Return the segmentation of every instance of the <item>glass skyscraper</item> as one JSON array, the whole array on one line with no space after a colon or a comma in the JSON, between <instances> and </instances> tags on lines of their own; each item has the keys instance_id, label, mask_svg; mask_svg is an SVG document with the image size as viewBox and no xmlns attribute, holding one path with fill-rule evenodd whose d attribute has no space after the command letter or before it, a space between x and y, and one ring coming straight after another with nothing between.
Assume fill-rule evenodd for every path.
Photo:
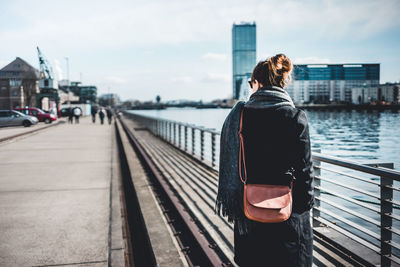
<instances>
[{"instance_id":1,"label":"glass skyscraper","mask_svg":"<svg viewBox=\"0 0 400 267\"><path fill-rule=\"evenodd\" d=\"M254 67L256 63L256 23L242 23L240 24L233 24L232 31L232 49L233 71L233 99L245 99L249 93L247 89L248 85L247 81L251 74Z\"/></svg>"},{"instance_id":2,"label":"glass skyscraper","mask_svg":"<svg viewBox=\"0 0 400 267\"><path fill-rule=\"evenodd\" d=\"M369 87L379 85L380 75L380 64L328 64L324 65L320 64L310 64L306 65L294 65L293 77L294 81L288 86L287 91L295 103L328 103L337 102L335 103L345 102L350 103L352 100L352 88L361 87Z\"/></svg>"}]
</instances>

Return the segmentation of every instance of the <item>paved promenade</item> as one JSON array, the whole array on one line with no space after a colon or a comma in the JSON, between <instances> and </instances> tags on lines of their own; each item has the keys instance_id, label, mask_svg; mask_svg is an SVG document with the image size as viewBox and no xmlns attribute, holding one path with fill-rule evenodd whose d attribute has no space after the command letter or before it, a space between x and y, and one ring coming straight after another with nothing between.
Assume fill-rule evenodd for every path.
<instances>
[{"instance_id":1,"label":"paved promenade","mask_svg":"<svg viewBox=\"0 0 400 267\"><path fill-rule=\"evenodd\" d=\"M115 157L114 125L91 124L90 118L83 118L80 124L63 124L43 130L33 135L10 143L0 144L0 266L69 266L107 266L110 252L109 247L110 211L110 181L113 173L112 154Z\"/></svg>"}]
</instances>

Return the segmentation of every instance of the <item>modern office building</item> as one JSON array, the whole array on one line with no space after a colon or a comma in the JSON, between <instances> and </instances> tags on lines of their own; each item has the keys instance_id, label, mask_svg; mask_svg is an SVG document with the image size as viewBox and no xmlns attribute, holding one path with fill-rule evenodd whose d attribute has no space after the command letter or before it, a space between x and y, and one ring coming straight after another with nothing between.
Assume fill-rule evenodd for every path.
<instances>
[{"instance_id":1,"label":"modern office building","mask_svg":"<svg viewBox=\"0 0 400 267\"><path fill-rule=\"evenodd\" d=\"M256 23L241 23L239 24L233 24L232 31L232 50L233 72L233 99L246 99L249 92L247 88L248 86L247 80L251 75L253 69L256 63Z\"/></svg>"},{"instance_id":2,"label":"modern office building","mask_svg":"<svg viewBox=\"0 0 400 267\"><path fill-rule=\"evenodd\" d=\"M379 85L380 75L380 64L309 64L307 65L294 65L293 80L289 85L287 90L294 102L298 104L307 103L352 103L352 88L361 87L371 87Z\"/></svg>"}]
</instances>

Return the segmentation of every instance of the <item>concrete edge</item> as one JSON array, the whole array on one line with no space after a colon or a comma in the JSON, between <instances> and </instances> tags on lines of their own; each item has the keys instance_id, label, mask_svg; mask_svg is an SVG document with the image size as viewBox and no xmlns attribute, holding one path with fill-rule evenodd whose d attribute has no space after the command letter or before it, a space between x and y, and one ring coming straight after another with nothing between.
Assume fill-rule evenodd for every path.
<instances>
[{"instance_id":1,"label":"concrete edge","mask_svg":"<svg viewBox=\"0 0 400 267\"><path fill-rule=\"evenodd\" d=\"M0 138L0 145L4 143L10 142L23 137L27 137L36 133L42 130L52 127L67 123L64 121L58 121L55 123L51 123L46 126L40 128L34 129L30 131L25 132L10 136L2 138Z\"/></svg>"},{"instance_id":2,"label":"concrete edge","mask_svg":"<svg viewBox=\"0 0 400 267\"><path fill-rule=\"evenodd\" d=\"M120 164L118 154L118 147L116 143L116 135L114 125L113 126L111 138L112 146L111 162L110 197L110 217L109 234L108 243L109 247L108 256L108 266L118 267L122 266L126 266L125 257L125 253L126 249L123 234L121 197L120 195L121 179Z\"/></svg>"},{"instance_id":3,"label":"concrete edge","mask_svg":"<svg viewBox=\"0 0 400 267\"><path fill-rule=\"evenodd\" d=\"M140 208L148 233L150 240L150 244L154 253L156 264L160 266L169 266L174 261L174 266L178 266L177 260L180 266L188 266L186 259L182 252L176 239L165 218L161 208L155 197L153 192L145 170L144 170L136 153L130 144L127 136L120 123L116 122L121 135L122 142L126 150L128 164L130 168L132 180L137 194ZM164 245L169 242L169 246Z\"/></svg>"}]
</instances>

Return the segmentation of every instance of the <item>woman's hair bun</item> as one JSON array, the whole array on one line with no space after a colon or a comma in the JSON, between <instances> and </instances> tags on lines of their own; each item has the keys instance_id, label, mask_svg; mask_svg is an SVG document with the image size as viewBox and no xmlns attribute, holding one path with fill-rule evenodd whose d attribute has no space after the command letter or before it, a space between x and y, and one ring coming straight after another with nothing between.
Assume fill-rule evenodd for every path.
<instances>
[{"instance_id":1,"label":"woman's hair bun","mask_svg":"<svg viewBox=\"0 0 400 267\"><path fill-rule=\"evenodd\" d=\"M272 57L271 57L267 60L268 64L269 80L271 84L271 85L278 86L283 88L291 79L291 72L293 69L293 65L291 61L286 55L282 54L278 54Z\"/></svg>"},{"instance_id":2,"label":"woman's hair bun","mask_svg":"<svg viewBox=\"0 0 400 267\"><path fill-rule=\"evenodd\" d=\"M265 86L270 86L285 87L291 79L291 74L293 67L291 60L287 56L283 54L278 54L263 61L260 61L255 67L253 71L251 79L252 81L256 80Z\"/></svg>"}]
</instances>

